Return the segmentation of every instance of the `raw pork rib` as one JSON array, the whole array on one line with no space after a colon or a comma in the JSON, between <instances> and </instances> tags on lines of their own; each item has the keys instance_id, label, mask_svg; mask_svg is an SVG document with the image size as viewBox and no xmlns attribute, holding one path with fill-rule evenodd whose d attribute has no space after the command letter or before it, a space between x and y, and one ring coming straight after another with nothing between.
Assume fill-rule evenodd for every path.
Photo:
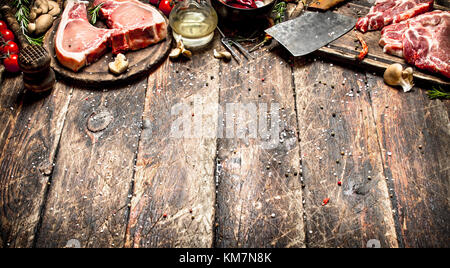
<instances>
[{"instance_id":1,"label":"raw pork rib","mask_svg":"<svg viewBox=\"0 0 450 268\"><path fill-rule=\"evenodd\" d=\"M103 4L100 10L100 14L106 21L108 27L116 30L111 37L111 44L114 55L115 54L129 50L136 50L141 49L165 39L167 35L167 24L165 18L154 8L137 0L95 0L93 5Z\"/></svg>"},{"instance_id":2,"label":"raw pork rib","mask_svg":"<svg viewBox=\"0 0 450 268\"><path fill-rule=\"evenodd\" d=\"M67 4L61 19L55 38L55 50L57 58L62 65L76 72L84 66L97 60L106 52L110 36L114 30L96 28L89 23L87 18L86 3L72 0L68 0Z\"/></svg>"},{"instance_id":3,"label":"raw pork rib","mask_svg":"<svg viewBox=\"0 0 450 268\"><path fill-rule=\"evenodd\" d=\"M402 57L404 57L407 62L416 66L419 68L440 73L449 78L450 78L450 12L446 11L433 11L416 17L400 23L388 26L383 29L381 38L379 44L384 47L384 52Z\"/></svg>"},{"instance_id":4,"label":"raw pork rib","mask_svg":"<svg viewBox=\"0 0 450 268\"><path fill-rule=\"evenodd\" d=\"M432 9L434 0L377 0L374 6L372 6L369 12L366 16L359 19L356 24L356 28L362 32L366 32L368 31L382 29L383 27L392 23L397 23L408 19L431 10Z\"/></svg>"}]
</instances>

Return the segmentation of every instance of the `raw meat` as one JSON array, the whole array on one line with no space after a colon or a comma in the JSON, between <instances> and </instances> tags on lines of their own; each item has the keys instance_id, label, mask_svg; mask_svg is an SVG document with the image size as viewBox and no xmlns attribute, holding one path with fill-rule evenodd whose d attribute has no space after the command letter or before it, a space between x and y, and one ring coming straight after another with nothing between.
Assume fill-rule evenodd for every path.
<instances>
[{"instance_id":1,"label":"raw meat","mask_svg":"<svg viewBox=\"0 0 450 268\"><path fill-rule=\"evenodd\" d=\"M409 63L426 70L440 73L449 78L450 78L450 12L446 11L433 11L416 17L403 22L385 27L382 32L382 37L379 42L384 48L384 52L403 57Z\"/></svg>"},{"instance_id":2,"label":"raw meat","mask_svg":"<svg viewBox=\"0 0 450 268\"><path fill-rule=\"evenodd\" d=\"M128 50L138 50L149 46L149 45L157 43L166 38L167 34L167 24L163 15L153 7L136 0L95 0L93 5L103 4L100 10L100 14L105 20L109 28L117 30L111 35L111 44L114 55Z\"/></svg>"},{"instance_id":3,"label":"raw meat","mask_svg":"<svg viewBox=\"0 0 450 268\"><path fill-rule=\"evenodd\" d=\"M381 29L386 26L392 23L397 23L408 19L431 10L433 6L434 0L377 0L374 6L372 6L368 14L364 17L358 19L356 26L356 28L362 32Z\"/></svg>"},{"instance_id":4,"label":"raw meat","mask_svg":"<svg viewBox=\"0 0 450 268\"><path fill-rule=\"evenodd\" d=\"M87 18L86 2L80 2L72 0L68 0L59 25L55 39L55 50L57 58L62 65L76 72L86 65L96 61L106 52L109 40L114 30L96 28L90 24Z\"/></svg>"}]
</instances>

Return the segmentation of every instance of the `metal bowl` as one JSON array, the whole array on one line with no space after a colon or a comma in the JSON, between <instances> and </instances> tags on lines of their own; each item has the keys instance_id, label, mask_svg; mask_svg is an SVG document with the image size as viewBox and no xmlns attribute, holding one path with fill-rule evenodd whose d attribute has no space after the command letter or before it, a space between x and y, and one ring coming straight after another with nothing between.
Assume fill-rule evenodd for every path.
<instances>
[{"instance_id":1,"label":"metal bowl","mask_svg":"<svg viewBox=\"0 0 450 268\"><path fill-rule=\"evenodd\" d=\"M226 4L220 0L211 0L211 3L218 15L221 22L226 23L238 23L254 24L262 19L266 19L271 13L277 0L264 0L265 5L261 7L253 9L243 9L230 6Z\"/></svg>"}]
</instances>

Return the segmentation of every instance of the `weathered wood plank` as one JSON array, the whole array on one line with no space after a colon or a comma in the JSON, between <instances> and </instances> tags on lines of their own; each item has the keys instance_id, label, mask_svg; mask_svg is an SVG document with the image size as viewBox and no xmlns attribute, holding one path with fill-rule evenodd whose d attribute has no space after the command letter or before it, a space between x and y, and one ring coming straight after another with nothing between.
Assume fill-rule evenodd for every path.
<instances>
[{"instance_id":1,"label":"weathered wood plank","mask_svg":"<svg viewBox=\"0 0 450 268\"><path fill-rule=\"evenodd\" d=\"M308 247L365 247L371 239L379 240L382 247L398 247L392 209L382 163L368 91L373 89L365 87L365 74L316 60L310 59L306 61L298 60L294 74L297 97L297 105L302 157L302 173L305 183L304 191ZM327 198L331 201L322 207L322 201ZM343 186L337 185L340 180Z\"/></svg>"},{"instance_id":2,"label":"weathered wood plank","mask_svg":"<svg viewBox=\"0 0 450 268\"><path fill-rule=\"evenodd\" d=\"M238 65L234 62L221 65L221 82L220 102L224 115L223 136L218 143L217 199L216 228L216 247L303 247L305 243L301 184L299 176L300 164L297 137L297 125L291 67L279 54L262 51L255 60ZM264 133L264 121L273 132ZM231 104L247 106L237 106L235 111ZM251 114L252 110L258 114Z\"/></svg>"},{"instance_id":3,"label":"weathered wood plank","mask_svg":"<svg viewBox=\"0 0 450 268\"><path fill-rule=\"evenodd\" d=\"M79 241L81 247L123 247L128 214L129 194L133 176L136 153L142 122L143 103L147 82L143 80L129 86L115 90L111 89L107 91L74 89L72 100L68 110L66 123L62 134L62 138L41 227L37 239L36 247L65 247L69 240L75 239Z\"/></svg>"},{"instance_id":4,"label":"weathered wood plank","mask_svg":"<svg viewBox=\"0 0 450 268\"><path fill-rule=\"evenodd\" d=\"M212 48L196 53L190 61L176 62L165 62L149 79L149 87L145 101L144 128L140 142L132 205L126 243L126 247L211 247L213 243L213 228L215 195L214 176L214 160L216 153L217 106L219 90L217 79L219 64L212 56ZM174 135L174 129L184 129L189 135ZM175 128L180 121L184 124L179 128Z\"/></svg>"},{"instance_id":5,"label":"weathered wood plank","mask_svg":"<svg viewBox=\"0 0 450 268\"><path fill-rule=\"evenodd\" d=\"M9 78L4 81L0 93L1 104L0 125L0 216L1 247L32 247L40 215L41 209L44 203L47 184L51 175L56 152L70 99L71 87L58 82L51 95L36 95L23 92L23 85L21 75L14 78Z\"/></svg>"},{"instance_id":6,"label":"weathered wood plank","mask_svg":"<svg viewBox=\"0 0 450 268\"><path fill-rule=\"evenodd\" d=\"M369 86L374 89L371 93L375 118L386 176L389 180L390 188L395 189L395 209L398 216L402 242L405 247L450 247L450 211L449 207L450 167L450 140L449 101L429 100L424 90L417 88L412 93L406 93L385 85L382 78L369 75Z\"/></svg>"}]
</instances>

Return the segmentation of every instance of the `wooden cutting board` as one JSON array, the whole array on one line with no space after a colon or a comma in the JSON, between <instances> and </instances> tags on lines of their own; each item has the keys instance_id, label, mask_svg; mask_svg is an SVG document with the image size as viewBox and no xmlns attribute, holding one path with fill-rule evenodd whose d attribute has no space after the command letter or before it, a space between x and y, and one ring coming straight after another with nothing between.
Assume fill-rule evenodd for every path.
<instances>
[{"instance_id":1,"label":"wooden cutting board","mask_svg":"<svg viewBox=\"0 0 450 268\"><path fill-rule=\"evenodd\" d=\"M60 64L56 57L54 46L54 39L59 22L58 19L47 33L44 39L44 44L52 57L51 66L60 78L65 81L69 81L84 86L99 86L116 85L119 83L126 83L148 74L162 62L165 60L171 49L173 39L171 31L169 30L167 38L163 41L159 43L137 51L128 52L125 54L129 62L129 71L118 76L109 73L108 64L113 61L113 55L110 51L101 57L97 62L85 67L78 72L74 72ZM97 27L104 27L100 22Z\"/></svg>"},{"instance_id":2,"label":"wooden cutting board","mask_svg":"<svg viewBox=\"0 0 450 268\"><path fill-rule=\"evenodd\" d=\"M373 31L363 34L354 30L345 35L326 46L318 50L316 53L324 57L363 67L378 73L383 74L386 68L393 63L399 63L405 66L409 65L401 58L384 53L382 48L378 43L381 37L381 31ZM427 86L431 84L437 85L450 86L450 80L442 75L420 70L414 67L414 78L415 83L421 83ZM366 15L372 5L366 0L362 0L351 3L349 3L338 8L335 12L359 18ZM356 36L356 32L363 37L369 47L369 53L363 61L359 62L356 57L362 49ZM435 4L435 9L439 9L448 10L448 8L441 6Z\"/></svg>"}]
</instances>

